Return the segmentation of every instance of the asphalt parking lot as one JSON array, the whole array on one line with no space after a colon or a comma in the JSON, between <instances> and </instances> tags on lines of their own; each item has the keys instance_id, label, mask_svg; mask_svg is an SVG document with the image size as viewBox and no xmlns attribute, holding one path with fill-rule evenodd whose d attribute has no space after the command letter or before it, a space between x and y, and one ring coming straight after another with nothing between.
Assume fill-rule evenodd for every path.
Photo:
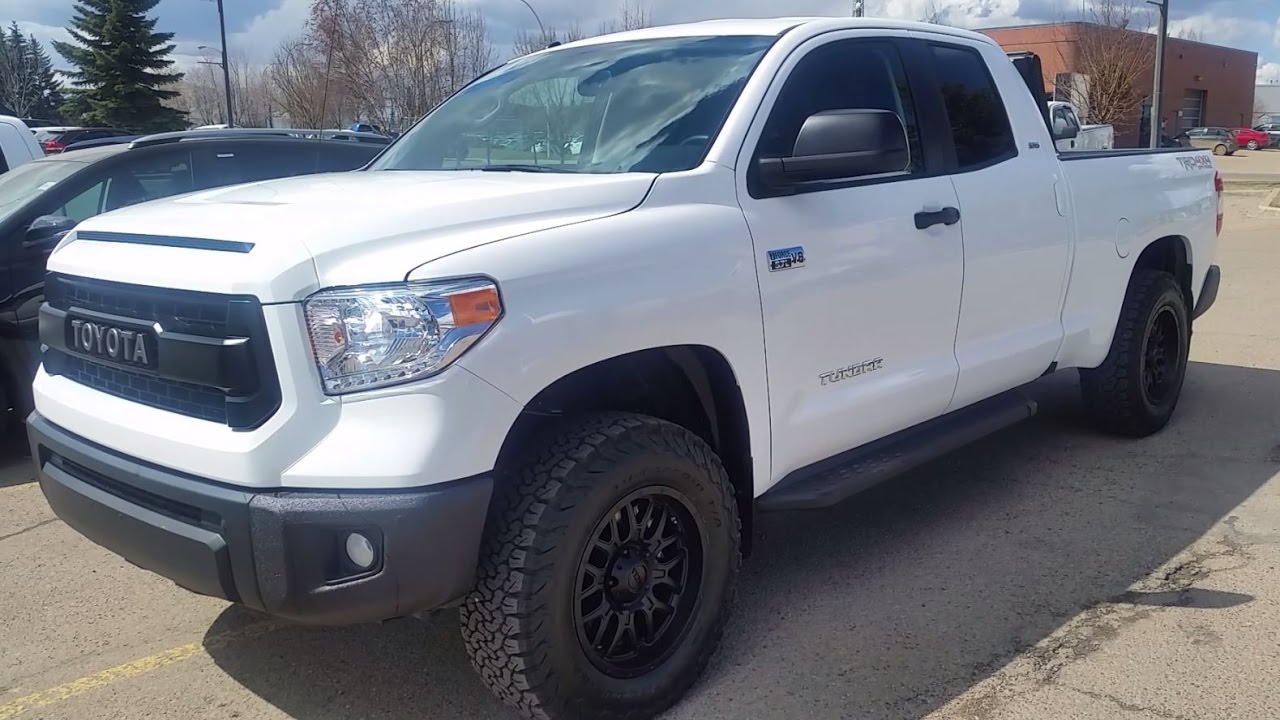
<instances>
[{"instance_id":1,"label":"asphalt parking lot","mask_svg":"<svg viewBox=\"0 0 1280 720\"><path fill-rule=\"evenodd\" d=\"M1217 306L1196 325L1191 364L1176 421L1158 437L1129 442L1096 435L1083 421L1070 372L1037 385L1040 416L828 512L767 516L759 525L755 556L745 565L736 617L708 675L668 717L683 720L910 718L993 720L1083 718L1250 720L1280 717L1280 368L1280 214L1259 209L1262 193L1233 195L1218 258L1225 278ZM231 718L503 720L511 717L471 675L452 611L379 625L337 629L292 626L180 590L87 542L51 515L19 450L9 449L0 482L0 718Z\"/></svg>"}]
</instances>

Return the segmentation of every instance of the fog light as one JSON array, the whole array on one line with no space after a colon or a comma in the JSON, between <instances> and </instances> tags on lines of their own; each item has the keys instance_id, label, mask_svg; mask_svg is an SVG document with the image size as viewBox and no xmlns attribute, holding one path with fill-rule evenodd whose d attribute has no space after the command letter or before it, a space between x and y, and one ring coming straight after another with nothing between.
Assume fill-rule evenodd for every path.
<instances>
[{"instance_id":1,"label":"fog light","mask_svg":"<svg viewBox=\"0 0 1280 720\"><path fill-rule=\"evenodd\" d=\"M371 568L377 559L373 543L364 535L357 533L351 533L346 538L345 547L348 558L355 566L363 570Z\"/></svg>"}]
</instances>

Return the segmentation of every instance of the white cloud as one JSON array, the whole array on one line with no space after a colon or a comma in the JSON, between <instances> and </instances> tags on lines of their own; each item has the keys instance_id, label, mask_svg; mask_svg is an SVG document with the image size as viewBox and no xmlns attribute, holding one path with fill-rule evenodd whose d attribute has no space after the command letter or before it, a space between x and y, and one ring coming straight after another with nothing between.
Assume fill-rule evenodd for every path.
<instances>
[{"instance_id":1,"label":"white cloud","mask_svg":"<svg viewBox=\"0 0 1280 720\"><path fill-rule=\"evenodd\" d=\"M1257 84L1262 85L1280 85L1280 62L1270 62L1268 63L1260 63L1257 72Z\"/></svg>"},{"instance_id":2,"label":"white cloud","mask_svg":"<svg viewBox=\"0 0 1280 720\"><path fill-rule=\"evenodd\" d=\"M1169 32L1171 36L1180 36L1188 32L1195 33L1196 39L1209 43L1231 47L1246 47L1257 37L1260 29L1257 22L1245 18L1203 13L1169 21Z\"/></svg>"},{"instance_id":3,"label":"white cloud","mask_svg":"<svg viewBox=\"0 0 1280 720\"><path fill-rule=\"evenodd\" d=\"M270 62L273 54L282 42L301 33L310 12L311 0L281 0L279 6L254 18L245 30L232 34L228 39L228 48L231 52L243 54L254 64L265 64Z\"/></svg>"},{"instance_id":4,"label":"white cloud","mask_svg":"<svg viewBox=\"0 0 1280 720\"><path fill-rule=\"evenodd\" d=\"M19 21L18 25L23 33L35 36L55 58L57 57L51 45L52 41L70 42L72 38L64 27L48 25L38 23Z\"/></svg>"}]
</instances>

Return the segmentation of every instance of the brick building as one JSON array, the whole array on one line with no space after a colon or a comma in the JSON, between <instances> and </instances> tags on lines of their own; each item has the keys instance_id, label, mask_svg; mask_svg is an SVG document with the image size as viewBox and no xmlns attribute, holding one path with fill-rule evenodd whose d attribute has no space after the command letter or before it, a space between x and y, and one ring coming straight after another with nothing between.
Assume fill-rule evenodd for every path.
<instances>
[{"instance_id":1,"label":"brick building","mask_svg":"<svg viewBox=\"0 0 1280 720\"><path fill-rule=\"evenodd\" d=\"M1167 40L1162 113L1171 135L1184 128L1202 126L1244 127L1252 125L1257 53L1171 37ZM1137 146L1150 109L1156 38L1153 34L1113 30L1082 22L1069 22L981 30L1009 51L1031 51L1039 55L1042 61L1046 90L1068 100L1074 95L1063 90L1088 82L1082 60L1082 46L1090 32L1124 33L1143 51L1138 54L1148 65L1138 73L1133 83L1133 93L1141 102L1131 116L1115 122L1117 147ZM1087 116L1089 108L1080 108Z\"/></svg>"}]
</instances>

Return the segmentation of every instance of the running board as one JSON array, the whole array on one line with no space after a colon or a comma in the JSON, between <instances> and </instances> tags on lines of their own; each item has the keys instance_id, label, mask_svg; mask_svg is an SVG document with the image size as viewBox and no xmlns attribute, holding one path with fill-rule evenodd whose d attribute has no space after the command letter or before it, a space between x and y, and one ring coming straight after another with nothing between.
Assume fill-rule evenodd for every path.
<instances>
[{"instance_id":1,"label":"running board","mask_svg":"<svg viewBox=\"0 0 1280 720\"><path fill-rule=\"evenodd\" d=\"M763 511L815 509L834 505L881 482L1035 415L1037 408L1036 402L1014 390L979 402L792 472L757 499L757 508Z\"/></svg>"}]
</instances>

